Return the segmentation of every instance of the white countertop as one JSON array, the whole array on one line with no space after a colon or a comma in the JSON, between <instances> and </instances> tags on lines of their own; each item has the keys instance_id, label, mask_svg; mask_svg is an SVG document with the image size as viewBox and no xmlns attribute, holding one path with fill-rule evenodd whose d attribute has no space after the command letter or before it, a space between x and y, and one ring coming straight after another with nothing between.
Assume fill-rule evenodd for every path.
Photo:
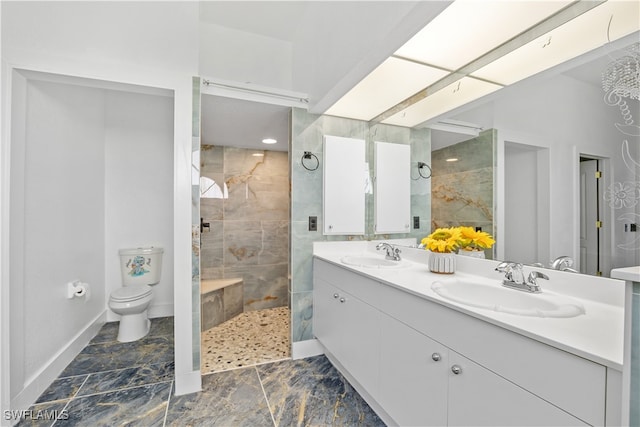
<instances>
[{"instance_id":1,"label":"white countertop","mask_svg":"<svg viewBox=\"0 0 640 427\"><path fill-rule=\"evenodd\" d=\"M636 282L640 282L640 266L631 267L619 268L611 270L611 277L623 280Z\"/></svg>"},{"instance_id":2,"label":"white countertop","mask_svg":"<svg viewBox=\"0 0 640 427\"><path fill-rule=\"evenodd\" d=\"M542 270L550 277L550 281L540 280L544 292L563 294L579 300L585 306L585 314L570 318L543 318L517 315L464 305L445 299L431 289L432 282L444 279L443 275L430 272L426 264L428 253L422 250L402 248L404 268L370 268L347 265L341 262L342 256L360 253L375 254L375 242L323 242L314 244L314 256L349 270L474 317L595 362L621 371L623 362L624 310L624 281L549 270ZM471 259L467 257L458 257L458 266L455 277L478 280L484 283L499 286L503 276L493 271L497 261Z\"/></svg>"}]
</instances>

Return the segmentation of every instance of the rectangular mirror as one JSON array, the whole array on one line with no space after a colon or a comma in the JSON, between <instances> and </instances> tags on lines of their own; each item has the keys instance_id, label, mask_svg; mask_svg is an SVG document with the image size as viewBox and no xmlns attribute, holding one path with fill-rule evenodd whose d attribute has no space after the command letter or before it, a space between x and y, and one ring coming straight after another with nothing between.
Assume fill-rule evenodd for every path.
<instances>
[{"instance_id":1,"label":"rectangular mirror","mask_svg":"<svg viewBox=\"0 0 640 427\"><path fill-rule=\"evenodd\" d=\"M375 234L410 233L411 199L411 180L410 176L411 156L410 145L398 144L375 141L375 189L374 193L375 207Z\"/></svg>"},{"instance_id":2,"label":"rectangular mirror","mask_svg":"<svg viewBox=\"0 0 640 427\"><path fill-rule=\"evenodd\" d=\"M365 140L324 135L323 147L323 204L324 216L323 235L365 235Z\"/></svg>"}]
</instances>

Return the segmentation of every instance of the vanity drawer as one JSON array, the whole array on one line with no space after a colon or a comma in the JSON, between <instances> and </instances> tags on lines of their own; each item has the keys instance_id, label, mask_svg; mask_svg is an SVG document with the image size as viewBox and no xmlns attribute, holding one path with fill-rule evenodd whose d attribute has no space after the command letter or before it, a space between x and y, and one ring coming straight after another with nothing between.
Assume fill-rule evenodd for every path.
<instances>
[{"instance_id":1,"label":"vanity drawer","mask_svg":"<svg viewBox=\"0 0 640 427\"><path fill-rule=\"evenodd\" d=\"M380 285L374 280L321 260L316 258L313 265L314 271L314 276L322 279L336 287L344 291L356 296L361 300L375 306L374 302L378 300L376 297L377 292L381 289Z\"/></svg>"}]
</instances>

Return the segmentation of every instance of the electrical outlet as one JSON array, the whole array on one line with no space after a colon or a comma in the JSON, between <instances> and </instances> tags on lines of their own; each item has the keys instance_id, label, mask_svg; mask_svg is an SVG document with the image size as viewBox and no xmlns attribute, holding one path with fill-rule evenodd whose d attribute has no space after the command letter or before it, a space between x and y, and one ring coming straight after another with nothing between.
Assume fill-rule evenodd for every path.
<instances>
[{"instance_id":1,"label":"electrical outlet","mask_svg":"<svg viewBox=\"0 0 640 427\"><path fill-rule=\"evenodd\" d=\"M415 229L419 229L420 227L420 217L418 216L414 216L413 219L413 228Z\"/></svg>"},{"instance_id":2,"label":"electrical outlet","mask_svg":"<svg viewBox=\"0 0 640 427\"><path fill-rule=\"evenodd\" d=\"M637 225L635 223L631 223L630 226L630 232L636 232Z\"/></svg>"},{"instance_id":3,"label":"electrical outlet","mask_svg":"<svg viewBox=\"0 0 640 427\"><path fill-rule=\"evenodd\" d=\"M476 232L480 232L482 231L482 227L478 226L476 228L475 226L475 230Z\"/></svg>"},{"instance_id":4,"label":"electrical outlet","mask_svg":"<svg viewBox=\"0 0 640 427\"><path fill-rule=\"evenodd\" d=\"M308 230L311 231L317 231L317 216L309 216L308 225Z\"/></svg>"}]
</instances>

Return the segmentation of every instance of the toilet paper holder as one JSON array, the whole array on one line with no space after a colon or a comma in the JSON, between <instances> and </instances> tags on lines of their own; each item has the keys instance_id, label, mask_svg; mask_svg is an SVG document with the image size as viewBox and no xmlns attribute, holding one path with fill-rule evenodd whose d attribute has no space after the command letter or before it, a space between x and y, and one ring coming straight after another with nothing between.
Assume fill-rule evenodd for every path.
<instances>
[{"instance_id":1,"label":"toilet paper holder","mask_svg":"<svg viewBox=\"0 0 640 427\"><path fill-rule=\"evenodd\" d=\"M76 281L68 282L67 285L67 299L71 299L75 297L83 297L87 294L88 288L88 284L77 280Z\"/></svg>"}]
</instances>

